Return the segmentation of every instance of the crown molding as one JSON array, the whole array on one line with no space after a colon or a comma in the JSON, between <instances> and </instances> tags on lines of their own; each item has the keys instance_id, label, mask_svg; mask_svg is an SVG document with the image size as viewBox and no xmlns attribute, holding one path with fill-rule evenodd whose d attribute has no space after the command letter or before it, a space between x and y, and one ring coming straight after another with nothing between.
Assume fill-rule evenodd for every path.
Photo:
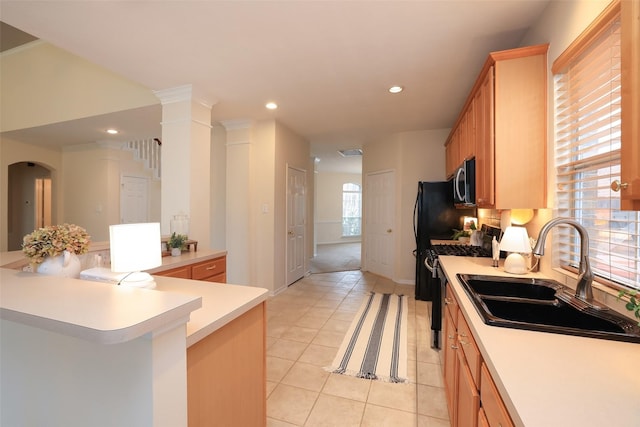
<instances>
[{"instance_id":1,"label":"crown molding","mask_svg":"<svg viewBox=\"0 0 640 427\"><path fill-rule=\"evenodd\" d=\"M209 109L211 109L218 101L209 101L200 96L198 100L194 96L194 92L193 85L188 84L180 86L153 91L154 95L160 100L162 105L178 102L191 101L195 102Z\"/></svg>"}]
</instances>

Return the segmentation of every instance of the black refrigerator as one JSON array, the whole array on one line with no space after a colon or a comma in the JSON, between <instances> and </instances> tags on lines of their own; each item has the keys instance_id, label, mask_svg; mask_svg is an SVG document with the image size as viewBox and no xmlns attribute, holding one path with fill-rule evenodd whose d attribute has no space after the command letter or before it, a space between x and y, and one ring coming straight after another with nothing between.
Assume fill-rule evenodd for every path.
<instances>
[{"instance_id":1,"label":"black refrigerator","mask_svg":"<svg viewBox=\"0 0 640 427\"><path fill-rule=\"evenodd\" d=\"M434 296L434 286L439 286L439 282L431 277L431 273L426 267L424 263L427 252L431 247L431 240L450 240L453 234L453 230L462 228L462 216L475 216L476 208L459 209L454 206L453 181L444 181L442 182L418 182L418 191L414 208L414 231L416 242L416 249L414 253L416 260L416 272L415 279L416 299L426 301L432 301Z\"/></svg>"}]
</instances>

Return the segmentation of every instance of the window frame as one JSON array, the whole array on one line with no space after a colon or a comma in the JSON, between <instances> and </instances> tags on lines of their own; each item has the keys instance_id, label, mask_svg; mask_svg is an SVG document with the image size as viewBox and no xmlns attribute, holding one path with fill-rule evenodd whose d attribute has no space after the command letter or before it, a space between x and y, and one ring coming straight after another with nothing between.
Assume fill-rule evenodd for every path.
<instances>
[{"instance_id":1,"label":"window frame","mask_svg":"<svg viewBox=\"0 0 640 427\"><path fill-rule=\"evenodd\" d=\"M576 212L586 213L596 212L596 207L585 207L580 204L585 196L594 191L584 188L589 179L576 177L586 176L585 170L596 176L592 181L607 179L602 175L603 167L608 167L612 176L620 175L620 149L609 149L606 154L592 157L585 161L572 159L576 149L580 153L587 151L581 137L576 144L568 142L571 138L562 142L558 139L560 115L559 111L566 107L559 102L555 103L554 121L556 128L555 149L558 156L564 157L564 163L556 159L556 177L558 184L556 194L556 207L561 211L574 213L565 216L575 216ZM611 263L613 240L598 241L598 237L590 239L591 247L608 247L608 251L595 249L591 251L590 260L596 274L600 273L597 280L618 290L640 289L640 262L637 260L640 254L640 213L626 212L614 207L620 200L613 200L618 196L609 195L605 200L611 202L607 207L607 227L604 234L611 236L616 230L611 227L616 215L628 215L628 224L635 224L635 228L624 233L631 242L626 248L627 254L619 260L619 264ZM612 2L562 54L553 62L554 95L558 95L559 86L558 82L573 66L575 60L580 59L609 32L616 19L621 25L624 20L620 0ZM575 272L580 259L576 259L579 243L575 230L563 228L556 232L554 240L554 258L561 268ZM617 136L616 119L611 119L614 124L613 136L607 135L604 139L618 140L621 148L625 140L630 144L631 138L623 133ZM631 78L620 73L620 94L625 90L629 90ZM620 58L631 53L625 49L625 34L620 27ZM596 184L595 195L584 200L598 205L602 187ZM610 257L607 270L598 267L598 259L607 253ZM620 264L625 260L630 271L619 270L620 274L615 274L611 271ZM588 114L573 106L570 109L581 120ZM581 125L569 122L567 127L575 129ZM622 274L627 274L632 278L624 280ZM571 190L563 191L563 186L569 186ZM592 137L591 140L600 142L600 138ZM629 120L629 115L619 114ZM598 112L598 117L607 115ZM626 105L623 100L619 105ZM620 129L625 125L621 122ZM585 218L575 218L580 221ZM601 277L604 271L606 277Z\"/></svg>"}]
</instances>

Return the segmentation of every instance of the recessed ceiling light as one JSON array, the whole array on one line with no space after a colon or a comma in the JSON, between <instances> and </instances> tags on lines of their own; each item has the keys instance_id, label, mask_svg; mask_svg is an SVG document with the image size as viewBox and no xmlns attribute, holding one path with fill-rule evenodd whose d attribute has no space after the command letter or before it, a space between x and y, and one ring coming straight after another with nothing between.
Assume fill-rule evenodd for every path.
<instances>
[{"instance_id":1,"label":"recessed ceiling light","mask_svg":"<svg viewBox=\"0 0 640 427\"><path fill-rule=\"evenodd\" d=\"M278 105L274 102L270 102L265 105L265 106L267 109L274 110L278 108Z\"/></svg>"},{"instance_id":2,"label":"recessed ceiling light","mask_svg":"<svg viewBox=\"0 0 640 427\"><path fill-rule=\"evenodd\" d=\"M118 130L114 129L108 129L106 132L113 135L118 134Z\"/></svg>"},{"instance_id":3,"label":"recessed ceiling light","mask_svg":"<svg viewBox=\"0 0 640 427\"><path fill-rule=\"evenodd\" d=\"M403 87L401 86L392 86L387 90L391 93L399 93L403 91Z\"/></svg>"}]
</instances>

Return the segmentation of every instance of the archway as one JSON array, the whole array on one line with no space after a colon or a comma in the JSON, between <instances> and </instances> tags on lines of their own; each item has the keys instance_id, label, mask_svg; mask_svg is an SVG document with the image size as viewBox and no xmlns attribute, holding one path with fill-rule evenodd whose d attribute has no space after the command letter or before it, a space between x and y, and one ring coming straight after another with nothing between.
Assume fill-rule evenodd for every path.
<instances>
[{"instance_id":1,"label":"archway","mask_svg":"<svg viewBox=\"0 0 640 427\"><path fill-rule=\"evenodd\" d=\"M9 251L21 249L23 236L42 226L51 225L52 211L52 189L51 170L33 162L19 162L9 165L8 172L7 247Z\"/></svg>"}]
</instances>

